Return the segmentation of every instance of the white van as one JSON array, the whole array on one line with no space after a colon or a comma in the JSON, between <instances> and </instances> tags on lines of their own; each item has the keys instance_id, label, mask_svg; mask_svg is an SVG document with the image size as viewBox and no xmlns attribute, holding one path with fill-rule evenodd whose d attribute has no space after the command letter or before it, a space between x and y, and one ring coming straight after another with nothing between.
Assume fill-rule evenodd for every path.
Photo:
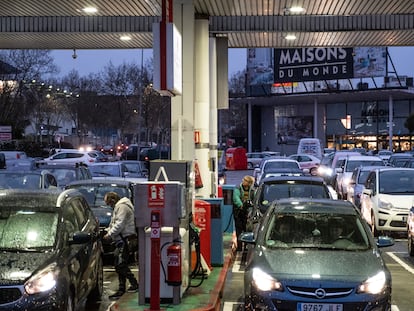
<instances>
[{"instance_id":1,"label":"white van","mask_svg":"<svg viewBox=\"0 0 414 311\"><path fill-rule=\"evenodd\" d=\"M322 150L320 140L316 138L304 138L300 139L297 151L298 154L310 154L315 156L319 158L320 160L322 157Z\"/></svg>"}]
</instances>

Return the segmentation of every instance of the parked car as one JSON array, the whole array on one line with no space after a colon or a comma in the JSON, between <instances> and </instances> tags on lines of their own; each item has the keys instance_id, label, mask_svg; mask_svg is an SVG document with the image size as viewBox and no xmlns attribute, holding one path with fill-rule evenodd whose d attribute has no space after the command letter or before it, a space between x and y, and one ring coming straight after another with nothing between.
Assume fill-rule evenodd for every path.
<instances>
[{"instance_id":1,"label":"parked car","mask_svg":"<svg viewBox=\"0 0 414 311\"><path fill-rule=\"evenodd\" d=\"M69 183L75 180L85 180L92 179L92 175L88 167L82 163L70 164L62 164L53 162L49 164L39 163L36 165L35 170L41 171L45 171L49 172L56 178L58 187L63 188Z\"/></svg>"},{"instance_id":2,"label":"parked car","mask_svg":"<svg viewBox=\"0 0 414 311\"><path fill-rule=\"evenodd\" d=\"M99 237L99 224L82 195L75 190L57 191L46 190L41 193L37 191L8 190L0 192L0 247L2 254L0 260L1 268L0 272L1 278L0 287L1 297L0 310L74 310L83 304L88 299L94 301L99 300L103 291L103 266L101 241Z\"/></svg>"},{"instance_id":3,"label":"parked car","mask_svg":"<svg viewBox=\"0 0 414 311\"><path fill-rule=\"evenodd\" d=\"M81 151L75 149L68 151L67 150L58 152L57 152L49 157L38 162L43 163L58 163L71 164L82 163L86 165L88 165L92 163L97 162L96 155L96 154L91 151Z\"/></svg>"},{"instance_id":4,"label":"parked car","mask_svg":"<svg viewBox=\"0 0 414 311\"><path fill-rule=\"evenodd\" d=\"M116 155L116 148L114 146L110 145L105 145L100 148L100 150L101 152L109 156L113 156Z\"/></svg>"},{"instance_id":5,"label":"parked car","mask_svg":"<svg viewBox=\"0 0 414 311\"><path fill-rule=\"evenodd\" d=\"M297 161L298 162L300 167L304 172L309 174L315 176L317 175L317 171L320 164L321 160L315 156L310 154L294 154L287 157L289 158Z\"/></svg>"},{"instance_id":6,"label":"parked car","mask_svg":"<svg viewBox=\"0 0 414 311\"><path fill-rule=\"evenodd\" d=\"M66 187L66 189L77 189L85 198L92 211L99 221L100 229L100 234L104 236L105 231L108 227L114 210L104 202L104 197L106 193L112 191L117 193L121 197L128 197L134 204L134 185L139 181L133 181L121 178L109 178L107 179L95 179L71 182ZM113 253L114 247L111 242L104 240L103 243L104 254L109 255Z\"/></svg>"},{"instance_id":7,"label":"parked car","mask_svg":"<svg viewBox=\"0 0 414 311\"><path fill-rule=\"evenodd\" d=\"M169 146L162 145L158 145L154 147L140 147L135 144L131 144L121 153L120 160L131 160L148 161L156 159L170 159L170 150Z\"/></svg>"},{"instance_id":8,"label":"parked car","mask_svg":"<svg viewBox=\"0 0 414 311\"><path fill-rule=\"evenodd\" d=\"M335 186L336 184L336 190L338 194L339 198L346 200L347 198L347 188L351 178L353 170L357 167L364 166L386 166L382 159L376 156L354 155L350 155L345 157L344 164L340 167L336 169L337 174L336 181Z\"/></svg>"},{"instance_id":9,"label":"parked car","mask_svg":"<svg viewBox=\"0 0 414 311\"><path fill-rule=\"evenodd\" d=\"M120 177L124 177L145 178L148 176L148 170L144 167L144 163L141 161L135 161L131 160L129 161L100 162L91 164L89 167L90 172L94 178Z\"/></svg>"},{"instance_id":10,"label":"parked car","mask_svg":"<svg viewBox=\"0 0 414 311\"><path fill-rule=\"evenodd\" d=\"M356 207L360 208L360 204L361 197L364 187L366 180L370 171L381 166L361 166L354 169L347 187L347 200L354 204Z\"/></svg>"},{"instance_id":11,"label":"parked car","mask_svg":"<svg viewBox=\"0 0 414 311\"><path fill-rule=\"evenodd\" d=\"M380 237L376 243L366 223L361 217L359 212L350 202L329 199L289 198L275 201L264 215L256 234L249 232L241 234L241 240L249 245L244 277L245 310L391 310L391 276L378 248L395 244L393 239L388 237ZM280 230L283 222L291 226L287 234L281 234ZM336 231L330 229L335 223L339 224L342 235L334 236Z\"/></svg>"},{"instance_id":12,"label":"parked car","mask_svg":"<svg viewBox=\"0 0 414 311\"><path fill-rule=\"evenodd\" d=\"M406 227L408 215L414 201L414 169L407 168L383 167L372 170L368 175L361 198L361 214L370 225L375 236L382 232L406 232Z\"/></svg>"},{"instance_id":13,"label":"parked car","mask_svg":"<svg viewBox=\"0 0 414 311\"><path fill-rule=\"evenodd\" d=\"M292 169L292 172L297 173L299 170L301 174L303 172L300 168L299 163L295 160L283 157L284 158L273 158L265 159L261 162L260 166L255 168L253 172L253 176L256 184L260 184L261 178L265 176L267 172L273 172L273 176L275 176L276 172L275 170L282 170L279 176L284 174L288 174ZM271 176L266 176L269 177Z\"/></svg>"},{"instance_id":14,"label":"parked car","mask_svg":"<svg viewBox=\"0 0 414 311\"><path fill-rule=\"evenodd\" d=\"M261 161L266 158L278 156L280 156L280 152L262 151L264 152L250 152L246 153L247 159L247 168L249 169L253 169L258 166L259 166Z\"/></svg>"},{"instance_id":15,"label":"parked car","mask_svg":"<svg viewBox=\"0 0 414 311\"><path fill-rule=\"evenodd\" d=\"M259 220L274 201L284 198L297 197L320 198L325 198L336 199L337 197L332 188L325 183L323 179L319 177L303 176L282 176L280 177L272 177L263 179L261 183L256 190L253 202L253 206L247 221L250 228L254 227Z\"/></svg>"},{"instance_id":16,"label":"parked car","mask_svg":"<svg viewBox=\"0 0 414 311\"><path fill-rule=\"evenodd\" d=\"M46 172L35 171L14 171L2 170L0 173L0 189L42 189L55 188L57 187L57 183L56 179L52 173L45 171Z\"/></svg>"}]
</instances>

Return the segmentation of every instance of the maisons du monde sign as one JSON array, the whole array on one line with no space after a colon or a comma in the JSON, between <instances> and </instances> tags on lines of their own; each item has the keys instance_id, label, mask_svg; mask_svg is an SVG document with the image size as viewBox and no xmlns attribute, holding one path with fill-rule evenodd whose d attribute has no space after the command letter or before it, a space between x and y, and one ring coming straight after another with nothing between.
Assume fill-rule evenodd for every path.
<instances>
[{"instance_id":1,"label":"maisons du monde sign","mask_svg":"<svg viewBox=\"0 0 414 311\"><path fill-rule=\"evenodd\" d=\"M323 80L346 79L354 77L353 58L353 48L344 48L336 47L334 48L306 48L284 49L275 49L274 54L274 82L293 82L312 81Z\"/></svg>"}]
</instances>

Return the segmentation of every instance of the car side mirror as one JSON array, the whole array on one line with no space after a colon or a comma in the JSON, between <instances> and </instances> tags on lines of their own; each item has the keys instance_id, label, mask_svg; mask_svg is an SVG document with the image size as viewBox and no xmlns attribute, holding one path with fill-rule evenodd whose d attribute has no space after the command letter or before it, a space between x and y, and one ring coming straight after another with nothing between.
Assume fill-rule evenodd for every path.
<instances>
[{"instance_id":1,"label":"car side mirror","mask_svg":"<svg viewBox=\"0 0 414 311\"><path fill-rule=\"evenodd\" d=\"M372 189L365 188L363 191L364 194L371 197L373 193Z\"/></svg>"},{"instance_id":2,"label":"car side mirror","mask_svg":"<svg viewBox=\"0 0 414 311\"><path fill-rule=\"evenodd\" d=\"M74 244L84 244L90 242L92 239L92 235L88 233L84 232L75 232L73 235L72 239L69 240L69 244L73 245Z\"/></svg>"},{"instance_id":3,"label":"car side mirror","mask_svg":"<svg viewBox=\"0 0 414 311\"><path fill-rule=\"evenodd\" d=\"M376 243L377 247L381 248L382 247L389 247L395 244L395 243L394 239L388 236L379 236Z\"/></svg>"}]
</instances>

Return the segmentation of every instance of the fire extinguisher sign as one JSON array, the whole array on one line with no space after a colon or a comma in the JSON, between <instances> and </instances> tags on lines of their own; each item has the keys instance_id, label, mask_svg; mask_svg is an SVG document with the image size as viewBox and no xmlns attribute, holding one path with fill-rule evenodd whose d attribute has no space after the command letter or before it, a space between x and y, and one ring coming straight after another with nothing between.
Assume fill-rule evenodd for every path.
<instances>
[{"instance_id":1,"label":"fire extinguisher sign","mask_svg":"<svg viewBox=\"0 0 414 311\"><path fill-rule=\"evenodd\" d=\"M164 208L165 206L165 189L164 184L148 184L148 208Z\"/></svg>"}]
</instances>

